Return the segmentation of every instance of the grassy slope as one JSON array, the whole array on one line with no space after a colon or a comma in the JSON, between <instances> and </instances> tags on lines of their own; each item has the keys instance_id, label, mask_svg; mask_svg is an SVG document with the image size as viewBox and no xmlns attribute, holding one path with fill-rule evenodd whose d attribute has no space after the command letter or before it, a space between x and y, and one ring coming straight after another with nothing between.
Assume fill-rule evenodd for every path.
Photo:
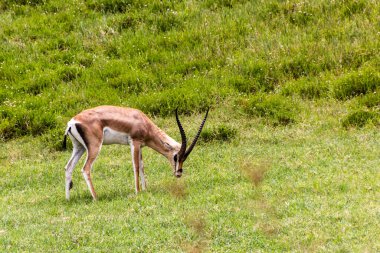
<instances>
[{"instance_id":1,"label":"grassy slope","mask_svg":"<svg viewBox=\"0 0 380 253\"><path fill-rule=\"evenodd\" d=\"M1 7L6 10L1 14L0 89L1 112L0 137L5 140L29 134L36 135L54 129L60 132L68 118L84 108L100 104L115 104L139 107L149 114L167 116L178 106L186 113L204 111L208 104L218 105L229 96L237 96L242 93L266 92L286 90L285 94L304 93L290 84L296 82L296 87L306 86L306 95L314 88L324 97L339 97L343 100L352 93L340 95L339 84L355 83L365 73L364 87L354 94L360 94L379 88L379 43L376 24L379 11L375 1L360 1L307 3L247 2L240 4L233 1L201 2L157 2L146 4L139 1L110 0L94 1L49 1L45 4L15 6L12 0L7 0ZM313 86L309 83L321 85L324 89ZM369 84L373 79L376 84Z\"/></svg>"},{"instance_id":2,"label":"grassy slope","mask_svg":"<svg viewBox=\"0 0 380 253\"><path fill-rule=\"evenodd\" d=\"M297 3L214 1L160 2L122 1L45 1L28 1L37 4L14 5L12 0L1 2L0 27L1 44L0 57L0 136L5 141L0 148L0 246L5 251L61 251L65 250L102 251L209 251L213 252L240 251L343 251L378 251L380 247L376 236L379 232L379 135L375 120L362 128L343 128L342 121L349 112L363 111L378 114L379 103L373 90L379 89L379 41L377 37L379 8L375 1L358 1ZM189 135L194 135L203 110L211 103L215 106L206 127L222 126L237 130L237 136L229 142L212 142L198 146L186 165L184 179L174 180L165 159L149 150L143 150L150 190L135 197L133 192L130 156L128 148L118 146L104 147L94 169L93 178L100 200L94 204L77 167L74 176L74 186L71 202L64 202L63 167L70 154L52 151L60 140L66 120L83 108L104 103L135 106L156 117L155 121L173 137L180 139L172 117L167 117L177 105L189 116L182 115ZM290 115L295 124L274 127L284 115ZM363 93L362 89L345 91L345 87L360 87L374 97L350 97ZM264 112L258 111L263 96L271 97ZM289 101L298 105L295 112L285 105ZM43 130L42 137L29 137ZM258 99L250 94L264 92ZM290 97L268 95L268 93L284 94ZM372 107L361 101L374 101Z\"/></svg>"}]
</instances>

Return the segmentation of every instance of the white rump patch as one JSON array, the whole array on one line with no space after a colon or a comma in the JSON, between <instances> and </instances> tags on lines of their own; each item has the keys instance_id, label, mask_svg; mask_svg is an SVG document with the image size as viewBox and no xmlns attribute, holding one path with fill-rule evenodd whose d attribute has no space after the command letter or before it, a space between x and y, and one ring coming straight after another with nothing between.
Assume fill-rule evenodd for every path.
<instances>
[{"instance_id":1,"label":"white rump patch","mask_svg":"<svg viewBox=\"0 0 380 253\"><path fill-rule=\"evenodd\" d=\"M77 121L76 120L72 118L67 124L67 128L66 129L65 134L70 134L70 136L74 137L81 145L87 149L87 148L83 139L82 140L82 136L79 134L75 125L76 124L78 123L81 124L81 122ZM70 128L70 133L69 131Z\"/></svg>"},{"instance_id":2,"label":"white rump patch","mask_svg":"<svg viewBox=\"0 0 380 253\"><path fill-rule=\"evenodd\" d=\"M128 134L114 130L108 127L105 127L103 130L103 143L104 145L115 144L122 144L126 145L130 143L130 138Z\"/></svg>"}]
</instances>

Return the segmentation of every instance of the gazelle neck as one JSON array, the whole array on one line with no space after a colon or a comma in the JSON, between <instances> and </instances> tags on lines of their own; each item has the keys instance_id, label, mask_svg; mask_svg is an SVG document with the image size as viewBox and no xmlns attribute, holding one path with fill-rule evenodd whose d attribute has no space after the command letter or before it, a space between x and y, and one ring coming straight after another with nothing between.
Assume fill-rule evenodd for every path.
<instances>
[{"instance_id":1,"label":"gazelle neck","mask_svg":"<svg viewBox=\"0 0 380 253\"><path fill-rule=\"evenodd\" d=\"M181 145L163 131L157 127L157 128L153 137L145 144L149 147L168 158L172 157L174 154L178 152L181 146Z\"/></svg>"}]
</instances>

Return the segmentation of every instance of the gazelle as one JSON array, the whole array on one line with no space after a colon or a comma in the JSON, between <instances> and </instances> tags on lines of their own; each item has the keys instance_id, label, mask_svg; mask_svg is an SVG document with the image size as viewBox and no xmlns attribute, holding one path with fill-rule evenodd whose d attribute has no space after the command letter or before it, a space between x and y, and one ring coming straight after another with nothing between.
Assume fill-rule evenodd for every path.
<instances>
[{"instance_id":1,"label":"gazelle","mask_svg":"<svg viewBox=\"0 0 380 253\"><path fill-rule=\"evenodd\" d=\"M137 109L112 106L101 106L83 111L75 116L68 122L64 138L64 147L66 147L66 140L68 134L73 144L73 150L72 155L65 168L65 181L66 199L69 200L70 196L70 190L73 186L72 179L72 173L75 166L86 150L87 156L82 172L84 178L94 200L97 198L90 176L90 172L93 164L100 151L103 144L119 144L130 145L134 172L135 186L136 194L140 191L139 177L141 178L142 190L146 189L141 149L144 146L148 146L166 157L169 161L173 169L174 175L178 178L182 176L183 168L183 163L194 148L207 118L208 110L193 141L186 151L187 139L183 128L179 119L177 109L175 112L176 119L182 139L180 144L155 125L144 113Z\"/></svg>"}]
</instances>

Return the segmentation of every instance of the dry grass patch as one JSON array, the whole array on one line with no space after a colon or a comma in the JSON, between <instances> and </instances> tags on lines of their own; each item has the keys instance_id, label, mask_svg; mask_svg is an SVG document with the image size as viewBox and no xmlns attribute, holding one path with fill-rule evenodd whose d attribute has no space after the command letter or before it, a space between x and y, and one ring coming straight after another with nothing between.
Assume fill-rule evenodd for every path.
<instances>
[{"instance_id":1,"label":"dry grass patch","mask_svg":"<svg viewBox=\"0 0 380 253\"><path fill-rule=\"evenodd\" d=\"M186 185L184 181L182 180L176 180L166 184L165 187L166 191L176 198L181 199L185 199L188 194Z\"/></svg>"},{"instance_id":2,"label":"dry grass patch","mask_svg":"<svg viewBox=\"0 0 380 253\"><path fill-rule=\"evenodd\" d=\"M255 187L259 186L259 185L264 179L266 172L270 169L270 165L271 165L269 161L263 161L254 163L254 162L249 161L245 161L240 165L240 169L243 175L250 180Z\"/></svg>"},{"instance_id":3,"label":"dry grass patch","mask_svg":"<svg viewBox=\"0 0 380 253\"><path fill-rule=\"evenodd\" d=\"M186 252L193 253L198 253L206 251L209 239L207 233L207 226L206 221L204 217L205 214L201 212L198 212L194 213L189 213L185 218L185 224L186 224L188 228L190 228L192 232L196 234L196 238L193 242L187 243L183 247Z\"/></svg>"}]
</instances>

